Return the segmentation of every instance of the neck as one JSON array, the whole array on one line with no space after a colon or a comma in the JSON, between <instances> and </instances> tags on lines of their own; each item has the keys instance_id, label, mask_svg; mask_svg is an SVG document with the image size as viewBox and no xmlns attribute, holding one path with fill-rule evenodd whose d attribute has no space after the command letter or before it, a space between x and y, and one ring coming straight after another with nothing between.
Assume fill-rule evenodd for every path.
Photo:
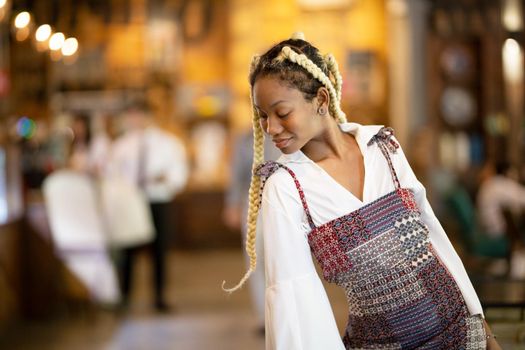
<instances>
[{"instance_id":1,"label":"neck","mask_svg":"<svg viewBox=\"0 0 525 350\"><path fill-rule=\"evenodd\" d=\"M342 159L344 154L347 154L350 146L351 141L347 134L341 131L337 122L333 119L328 119L326 125L326 126L320 134L312 139L304 146L302 150L305 155L316 163L330 158L337 159Z\"/></svg>"}]
</instances>

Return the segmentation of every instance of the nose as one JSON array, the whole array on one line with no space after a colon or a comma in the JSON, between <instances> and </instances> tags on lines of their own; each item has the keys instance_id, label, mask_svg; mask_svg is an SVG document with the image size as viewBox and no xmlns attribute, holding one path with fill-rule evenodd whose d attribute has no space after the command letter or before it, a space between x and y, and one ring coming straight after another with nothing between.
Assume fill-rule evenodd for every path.
<instances>
[{"instance_id":1,"label":"nose","mask_svg":"<svg viewBox=\"0 0 525 350\"><path fill-rule=\"evenodd\" d=\"M263 128L267 134L272 136L276 135L280 133L282 129L279 118L274 117L270 115L264 122Z\"/></svg>"}]
</instances>

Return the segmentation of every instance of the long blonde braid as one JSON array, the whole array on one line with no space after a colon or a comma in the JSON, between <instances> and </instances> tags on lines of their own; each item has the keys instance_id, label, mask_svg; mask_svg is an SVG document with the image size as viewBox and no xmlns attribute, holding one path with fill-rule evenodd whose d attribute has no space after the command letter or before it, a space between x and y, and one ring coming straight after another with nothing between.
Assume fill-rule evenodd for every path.
<instances>
[{"instance_id":1,"label":"long blonde braid","mask_svg":"<svg viewBox=\"0 0 525 350\"><path fill-rule=\"evenodd\" d=\"M329 70L332 75L334 79L334 87L336 91L338 100L340 104L342 93L342 77L339 71L337 62L332 54L326 54L324 58L325 63L326 62L328 70Z\"/></svg>"},{"instance_id":2,"label":"long blonde braid","mask_svg":"<svg viewBox=\"0 0 525 350\"><path fill-rule=\"evenodd\" d=\"M253 96L251 95L253 134L254 139L253 148L252 176L249 191L249 204L247 218L247 228L245 248L249 258L250 265L248 270L236 286L229 288L225 288L225 281L223 281L222 288L225 291L231 293L242 287L243 284L247 281L251 274L256 268L257 257L256 250L256 226L260 202L261 182L261 178L255 174L255 169L264 162L264 136L263 131L259 122L259 116L253 102ZM258 55L253 57L251 66L252 71L257 64L259 59Z\"/></svg>"}]
</instances>

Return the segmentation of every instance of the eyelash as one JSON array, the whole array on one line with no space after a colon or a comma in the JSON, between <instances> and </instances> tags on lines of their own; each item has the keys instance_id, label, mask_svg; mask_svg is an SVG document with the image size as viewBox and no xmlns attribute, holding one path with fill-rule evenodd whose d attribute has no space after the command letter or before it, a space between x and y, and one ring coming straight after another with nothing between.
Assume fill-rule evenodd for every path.
<instances>
[{"instance_id":1,"label":"eyelash","mask_svg":"<svg viewBox=\"0 0 525 350\"><path fill-rule=\"evenodd\" d=\"M285 118L291 114L291 112L289 112L285 114L276 114L278 118L282 119ZM259 117L264 120L265 120L269 117L265 114L259 114Z\"/></svg>"}]
</instances>

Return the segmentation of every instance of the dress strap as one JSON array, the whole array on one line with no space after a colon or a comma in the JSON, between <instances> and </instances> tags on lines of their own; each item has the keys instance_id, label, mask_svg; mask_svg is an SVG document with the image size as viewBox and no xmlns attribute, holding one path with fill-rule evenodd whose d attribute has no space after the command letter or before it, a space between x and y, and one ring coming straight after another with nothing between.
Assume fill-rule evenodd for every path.
<instances>
[{"instance_id":1,"label":"dress strap","mask_svg":"<svg viewBox=\"0 0 525 350\"><path fill-rule=\"evenodd\" d=\"M261 183L261 188L259 201L259 205L262 199L262 195L263 189L267 180L274 172L280 168L284 169L290 174L293 179L299 194L301 202L311 229L315 229L315 225L312 219L305 197L304 192L295 174L291 169L284 165L280 163L273 161L267 161L258 166L255 170L255 175L260 176L262 180Z\"/></svg>"},{"instance_id":2,"label":"dress strap","mask_svg":"<svg viewBox=\"0 0 525 350\"><path fill-rule=\"evenodd\" d=\"M401 186L390 156L390 153L396 153L399 145L393 138L394 134L394 130L389 127L382 127L377 134L372 137L369 141L367 145L369 146L376 143L388 162L388 164L396 189L399 189Z\"/></svg>"}]
</instances>

